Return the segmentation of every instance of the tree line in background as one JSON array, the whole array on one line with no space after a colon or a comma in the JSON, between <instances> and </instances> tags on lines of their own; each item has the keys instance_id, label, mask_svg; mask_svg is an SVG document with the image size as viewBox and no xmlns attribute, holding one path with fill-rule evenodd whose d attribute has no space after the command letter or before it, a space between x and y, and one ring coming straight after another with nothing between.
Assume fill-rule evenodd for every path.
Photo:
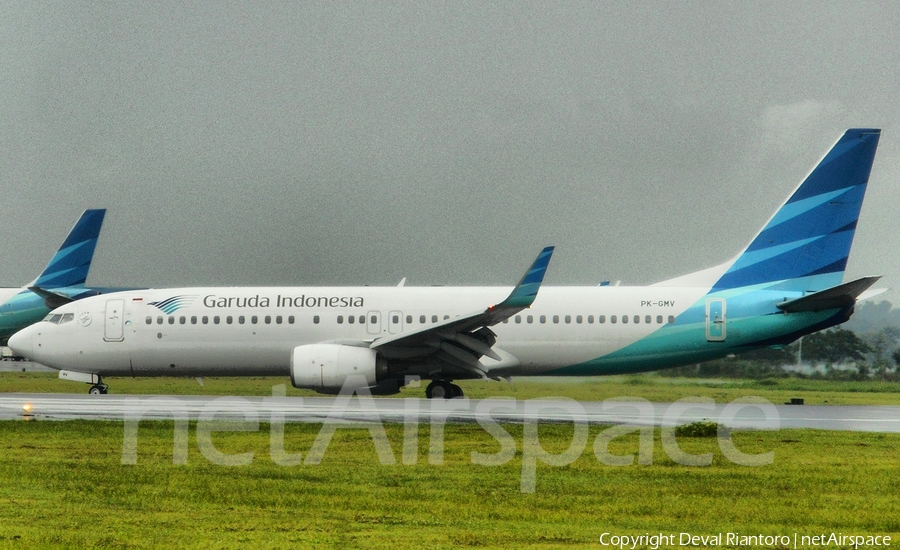
<instances>
[{"instance_id":1,"label":"tree line in background","mask_svg":"<svg viewBox=\"0 0 900 550\"><path fill-rule=\"evenodd\" d=\"M752 378L756 379L793 377L853 381L875 380L900 382L900 310L894 310L889 302L883 301L876 304L866 303L858 305L852 319L841 326L811 334L781 349L762 349L722 359L660 371L663 376Z\"/></svg>"}]
</instances>

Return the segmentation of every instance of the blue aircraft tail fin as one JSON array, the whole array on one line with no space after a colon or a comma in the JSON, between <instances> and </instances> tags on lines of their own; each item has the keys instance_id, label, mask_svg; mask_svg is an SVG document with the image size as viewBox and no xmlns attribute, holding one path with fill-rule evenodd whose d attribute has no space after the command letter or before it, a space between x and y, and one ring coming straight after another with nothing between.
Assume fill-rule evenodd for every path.
<instances>
[{"instance_id":1,"label":"blue aircraft tail fin","mask_svg":"<svg viewBox=\"0 0 900 550\"><path fill-rule=\"evenodd\" d=\"M60 248L52 258L47 266L37 279L28 286L35 286L44 289L83 285L86 280L106 211L105 209L90 209L85 211L70 232Z\"/></svg>"},{"instance_id":2,"label":"blue aircraft tail fin","mask_svg":"<svg viewBox=\"0 0 900 550\"><path fill-rule=\"evenodd\" d=\"M820 290L841 284L880 135L880 129L849 129L844 134L757 235L751 243L733 262L713 286L712 291L759 285L786 290Z\"/></svg>"}]
</instances>

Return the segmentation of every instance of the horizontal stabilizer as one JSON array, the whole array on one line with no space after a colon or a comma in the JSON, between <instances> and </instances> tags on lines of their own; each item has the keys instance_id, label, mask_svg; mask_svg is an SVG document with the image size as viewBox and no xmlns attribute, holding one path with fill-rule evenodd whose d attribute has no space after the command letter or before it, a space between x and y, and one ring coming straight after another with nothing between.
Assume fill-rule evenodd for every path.
<instances>
[{"instance_id":1,"label":"horizontal stabilizer","mask_svg":"<svg viewBox=\"0 0 900 550\"><path fill-rule=\"evenodd\" d=\"M888 287L881 288L871 288L863 293L857 298L857 302L869 300L874 298L886 292L891 289Z\"/></svg>"},{"instance_id":2,"label":"horizontal stabilizer","mask_svg":"<svg viewBox=\"0 0 900 550\"><path fill-rule=\"evenodd\" d=\"M795 299L776 304L778 308L788 313L793 313L810 311L815 312L831 309L846 307L854 304L859 296L880 279L880 276L863 278Z\"/></svg>"}]
</instances>

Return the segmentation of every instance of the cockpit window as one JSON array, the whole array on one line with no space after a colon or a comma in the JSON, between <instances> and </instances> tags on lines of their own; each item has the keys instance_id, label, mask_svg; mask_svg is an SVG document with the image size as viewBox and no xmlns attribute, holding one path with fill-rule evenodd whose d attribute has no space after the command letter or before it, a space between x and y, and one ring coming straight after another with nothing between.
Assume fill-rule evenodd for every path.
<instances>
[{"instance_id":1,"label":"cockpit window","mask_svg":"<svg viewBox=\"0 0 900 550\"><path fill-rule=\"evenodd\" d=\"M42 321L51 323L56 324L60 324L69 322L74 320L74 313L58 314L53 313L49 313Z\"/></svg>"}]
</instances>

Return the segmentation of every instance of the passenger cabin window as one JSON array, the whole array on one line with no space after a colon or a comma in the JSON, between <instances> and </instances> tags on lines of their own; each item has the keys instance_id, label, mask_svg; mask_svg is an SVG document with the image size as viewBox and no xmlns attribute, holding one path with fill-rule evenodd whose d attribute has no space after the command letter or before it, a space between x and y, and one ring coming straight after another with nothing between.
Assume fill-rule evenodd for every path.
<instances>
[{"instance_id":1,"label":"passenger cabin window","mask_svg":"<svg viewBox=\"0 0 900 550\"><path fill-rule=\"evenodd\" d=\"M278 315L280 316L276 316L275 320L276 322L276 324L282 324L282 316Z\"/></svg>"},{"instance_id":2,"label":"passenger cabin window","mask_svg":"<svg viewBox=\"0 0 900 550\"><path fill-rule=\"evenodd\" d=\"M522 319L520 315L516 315L515 318L515 323L517 324L521 324Z\"/></svg>"},{"instance_id":3,"label":"passenger cabin window","mask_svg":"<svg viewBox=\"0 0 900 550\"><path fill-rule=\"evenodd\" d=\"M271 316L267 315L264 320L265 320L265 324L271 324L272 319Z\"/></svg>"},{"instance_id":4,"label":"passenger cabin window","mask_svg":"<svg viewBox=\"0 0 900 550\"><path fill-rule=\"evenodd\" d=\"M232 324L233 322L233 317L231 316L227 316L226 319L226 323L228 324Z\"/></svg>"},{"instance_id":5,"label":"passenger cabin window","mask_svg":"<svg viewBox=\"0 0 900 550\"><path fill-rule=\"evenodd\" d=\"M528 315L526 319L528 324L532 324L534 320L533 316L532 315Z\"/></svg>"},{"instance_id":6,"label":"passenger cabin window","mask_svg":"<svg viewBox=\"0 0 900 550\"><path fill-rule=\"evenodd\" d=\"M565 318L565 322L566 324L570 324L572 320L572 319L571 315L566 315Z\"/></svg>"},{"instance_id":7,"label":"passenger cabin window","mask_svg":"<svg viewBox=\"0 0 900 550\"><path fill-rule=\"evenodd\" d=\"M146 324L150 325L151 323L152 325L152 318L153 317L150 316L146 317Z\"/></svg>"},{"instance_id":8,"label":"passenger cabin window","mask_svg":"<svg viewBox=\"0 0 900 550\"><path fill-rule=\"evenodd\" d=\"M315 324L319 324L320 320L320 317L317 315L316 314L313 318L313 323Z\"/></svg>"},{"instance_id":9,"label":"passenger cabin window","mask_svg":"<svg viewBox=\"0 0 900 550\"><path fill-rule=\"evenodd\" d=\"M588 315L587 318L587 323L589 324L593 324L594 322L594 316L592 315Z\"/></svg>"},{"instance_id":10,"label":"passenger cabin window","mask_svg":"<svg viewBox=\"0 0 900 550\"><path fill-rule=\"evenodd\" d=\"M182 325L186 324L186 320L187 321L185 316L180 316L179 319L179 324L183 324Z\"/></svg>"},{"instance_id":11,"label":"passenger cabin window","mask_svg":"<svg viewBox=\"0 0 900 550\"><path fill-rule=\"evenodd\" d=\"M295 318L292 314L291 316L288 316L288 324L294 324L295 322Z\"/></svg>"},{"instance_id":12,"label":"passenger cabin window","mask_svg":"<svg viewBox=\"0 0 900 550\"><path fill-rule=\"evenodd\" d=\"M172 325L175 323L175 319L173 316L169 316L168 319L168 324Z\"/></svg>"},{"instance_id":13,"label":"passenger cabin window","mask_svg":"<svg viewBox=\"0 0 900 550\"><path fill-rule=\"evenodd\" d=\"M652 316L648 315L646 315L645 318L645 323L648 324L652 323Z\"/></svg>"},{"instance_id":14,"label":"passenger cabin window","mask_svg":"<svg viewBox=\"0 0 900 550\"><path fill-rule=\"evenodd\" d=\"M157 319L157 324L163 324L163 318L162 316L158 316Z\"/></svg>"},{"instance_id":15,"label":"passenger cabin window","mask_svg":"<svg viewBox=\"0 0 900 550\"><path fill-rule=\"evenodd\" d=\"M433 323L437 323L438 321L438 316L436 315L432 315L431 322Z\"/></svg>"},{"instance_id":16,"label":"passenger cabin window","mask_svg":"<svg viewBox=\"0 0 900 550\"><path fill-rule=\"evenodd\" d=\"M541 324L545 324L546 322L546 317L545 315L541 315L539 319Z\"/></svg>"},{"instance_id":17,"label":"passenger cabin window","mask_svg":"<svg viewBox=\"0 0 900 550\"><path fill-rule=\"evenodd\" d=\"M605 324L606 320L606 316L604 315L599 315L598 318L598 324Z\"/></svg>"},{"instance_id":18,"label":"passenger cabin window","mask_svg":"<svg viewBox=\"0 0 900 550\"><path fill-rule=\"evenodd\" d=\"M554 315L553 318L553 322L554 324L558 324L560 319L558 315Z\"/></svg>"},{"instance_id":19,"label":"passenger cabin window","mask_svg":"<svg viewBox=\"0 0 900 550\"><path fill-rule=\"evenodd\" d=\"M581 315L577 315L579 316L576 316L576 322L577 324L581 324L583 322L583 318Z\"/></svg>"},{"instance_id":20,"label":"passenger cabin window","mask_svg":"<svg viewBox=\"0 0 900 550\"><path fill-rule=\"evenodd\" d=\"M203 316L202 319L202 324L208 324L209 320L208 316Z\"/></svg>"},{"instance_id":21,"label":"passenger cabin window","mask_svg":"<svg viewBox=\"0 0 900 550\"><path fill-rule=\"evenodd\" d=\"M407 315L406 318L406 323L408 324L412 324L413 320L413 318L411 315Z\"/></svg>"},{"instance_id":22,"label":"passenger cabin window","mask_svg":"<svg viewBox=\"0 0 900 550\"><path fill-rule=\"evenodd\" d=\"M218 316L214 316L213 319L213 323L216 324L220 324L220 317Z\"/></svg>"},{"instance_id":23,"label":"passenger cabin window","mask_svg":"<svg viewBox=\"0 0 900 550\"><path fill-rule=\"evenodd\" d=\"M663 322L663 317L662 315L658 315L656 319L657 324L662 324Z\"/></svg>"},{"instance_id":24,"label":"passenger cabin window","mask_svg":"<svg viewBox=\"0 0 900 550\"><path fill-rule=\"evenodd\" d=\"M623 315L621 319L623 324L627 324L628 322L628 317L627 315Z\"/></svg>"},{"instance_id":25,"label":"passenger cabin window","mask_svg":"<svg viewBox=\"0 0 900 550\"><path fill-rule=\"evenodd\" d=\"M238 317L238 323L241 324L245 324L246 319L245 316L242 315Z\"/></svg>"},{"instance_id":26,"label":"passenger cabin window","mask_svg":"<svg viewBox=\"0 0 900 550\"><path fill-rule=\"evenodd\" d=\"M419 321L421 324L425 324L426 322L426 316L424 315L420 315L419 320Z\"/></svg>"},{"instance_id":27,"label":"passenger cabin window","mask_svg":"<svg viewBox=\"0 0 900 550\"><path fill-rule=\"evenodd\" d=\"M197 324L197 320L198 320L196 316L192 316L191 319L191 324Z\"/></svg>"},{"instance_id":28,"label":"passenger cabin window","mask_svg":"<svg viewBox=\"0 0 900 550\"><path fill-rule=\"evenodd\" d=\"M668 323L670 324L674 324L675 320L675 316L671 315L669 316L668 317Z\"/></svg>"},{"instance_id":29,"label":"passenger cabin window","mask_svg":"<svg viewBox=\"0 0 900 550\"><path fill-rule=\"evenodd\" d=\"M255 316L251 316L251 323L253 324L257 324L258 322L258 317L254 315Z\"/></svg>"},{"instance_id":30,"label":"passenger cabin window","mask_svg":"<svg viewBox=\"0 0 900 550\"><path fill-rule=\"evenodd\" d=\"M337 324L343 324L344 319L343 316L339 315L338 317L337 315Z\"/></svg>"},{"instance_id":31,"label":"passenger cabin window","mask_svg":"<svg viewBox=\"0 0 900 550\"><path fill-rule=\"evenodd\" d=\"M611 316L610 317L610 323L612 324L616 324L617 322L617 316L613 315Z\"/></svg>"}]
</instances>

